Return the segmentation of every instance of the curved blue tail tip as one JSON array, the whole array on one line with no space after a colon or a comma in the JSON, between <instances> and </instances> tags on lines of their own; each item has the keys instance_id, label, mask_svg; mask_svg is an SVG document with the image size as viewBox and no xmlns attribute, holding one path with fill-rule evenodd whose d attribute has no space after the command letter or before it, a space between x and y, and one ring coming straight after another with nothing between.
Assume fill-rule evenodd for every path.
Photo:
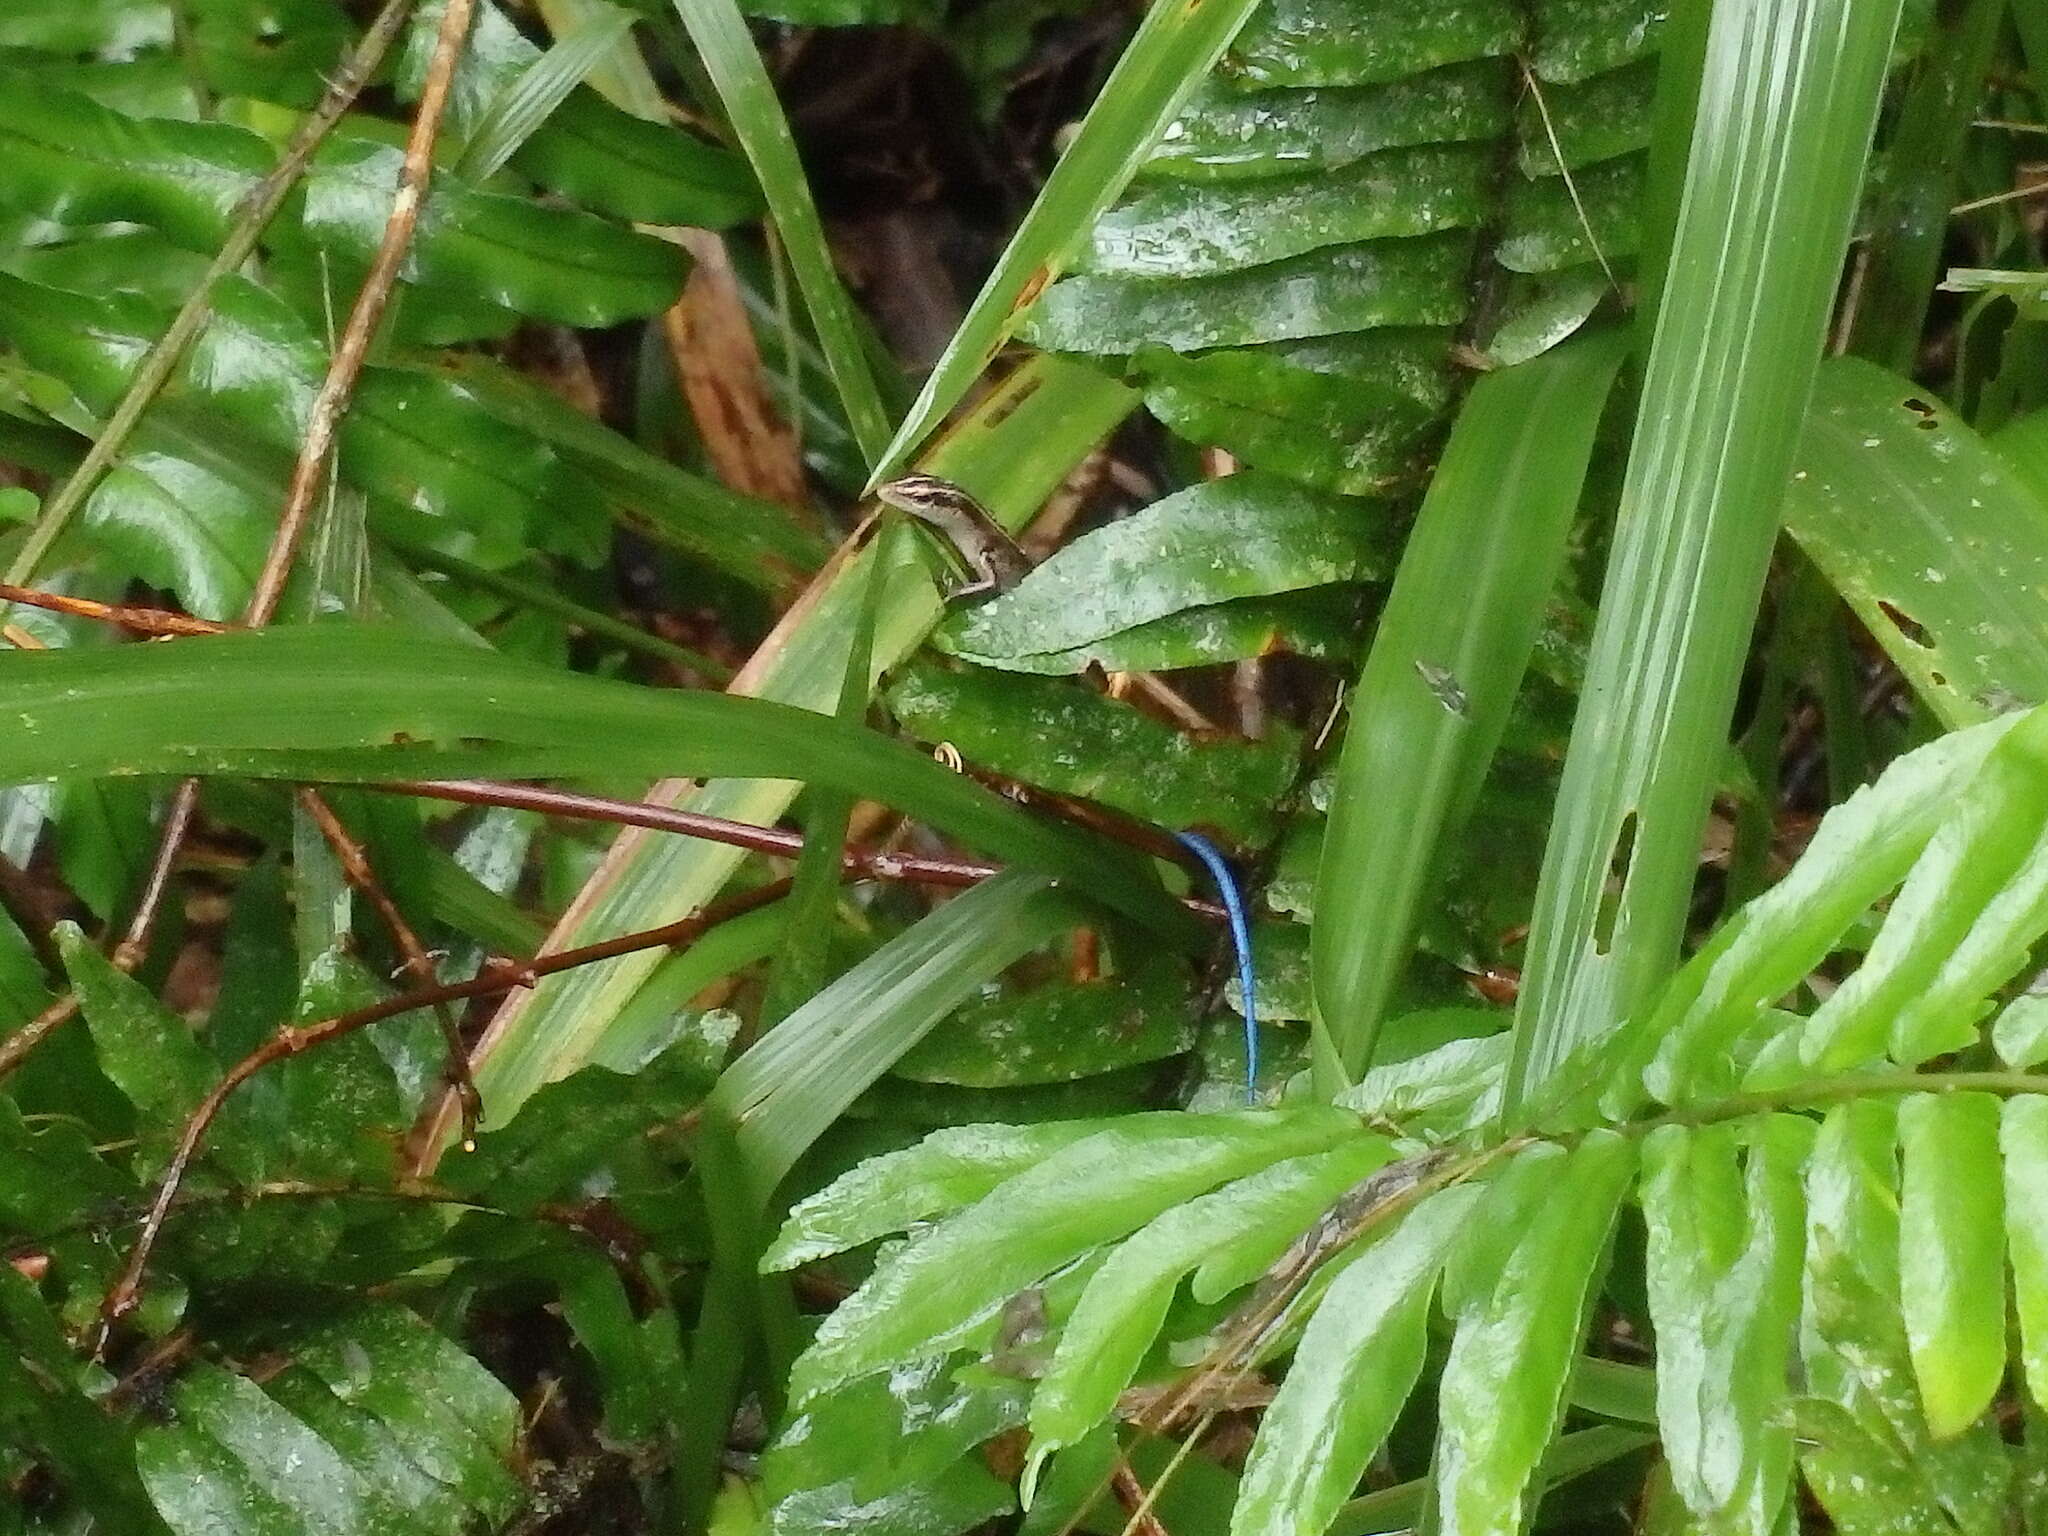
<instances>
[{"instance_id":1,"label":"curved blue tail tip","mask_svg":"<svg viewBox=\"0 0 2048 1536\"><path fill-rule=\"evenodd\" d=\"M1209 872L1225 908L1231 932L1242 996L1244 1020L1245 1091L1247 1104L1258 1104L1259 1049L1254 969L1249 930L1243 899L1234 871L1213 842L1198 833L1176 832L1175 837L1195 854Z\"/></svg>"}]
</instances>

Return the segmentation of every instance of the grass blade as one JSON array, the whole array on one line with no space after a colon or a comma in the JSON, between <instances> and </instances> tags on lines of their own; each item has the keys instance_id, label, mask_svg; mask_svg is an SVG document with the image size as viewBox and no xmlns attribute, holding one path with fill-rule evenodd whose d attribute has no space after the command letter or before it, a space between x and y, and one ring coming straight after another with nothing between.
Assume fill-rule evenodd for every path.
<instances>
[{"instance_id":1,"label":"grass blade","mask_svg":"<svg viewBox=\"0 0 2048 1536\"><path fill-rule=\"evenodd\" d=\"M889 438L887 415L864 349L850 300L836 270L787 119L745 21L733 0L675 0L675 7L719 95L728 120L757 175L856 440L870 465L877 463Z\"/></svg>"},{"instance_id":2,"label":"grass blade","mask_svg":"<svg viewBox=\"0 0 2048 1536\"><path fill-rule=\"evenodd\" d=\"M607 7L580 23L496 95L469 136L456 167L457 174L479 184L504 166L582 81L630 31L634 17L627 11Z\"/></svg>"},{"instance_id":3,"label":"grass blade","mask_svg":"<svg viewBox=\"0 0 2048 1536\"><path fill-rule=\"evenodd\" d=\"M1525 1120L1569 1094L1590 1050L1610 1037L1669 968L1684 928L1705 809L1726 748L1727 728L1854 210L1899 9L1897 0L1755 0L1714 10L1684 196L1657 322L1590 662L1539 887L1503 1108L1510 1121Z\"/></svg>"},{"instance_id":4,"label":"grass blade","mask_svg":"<svg viewBox=\"0 0 2048 1536\"><path fill-rule=\"evenodd\" d=\"M1345 1079L1354 1080L1369 1066L1384 1007L1409 953L1438 847L1454 835L1476 794L1500 739L1563 558L1598 420L1622 355L1625 335L1610 332L1485 378L1474 388L1459 418L1409 542L1356 690L1319 867L1311 957L1317 1010ZM1449 708L1427 679L1447 674L1465 703L1462 711Z\"/></svg>"},{"instance_id":5,"label":"grass blade","mask_svg":"<svg viewBox=\"0 0 2048 1536\"><path fill-rule=\"evenodd\" d=\"M1035 297L1052 282L1097 218L1121 192L1150 147L1221 54L1253 7L1254 0L1211 0L1208 5L1156 0L991 274L876 465L874 483L894 472L959 400L1015 330Z\"/></svg>"},{"instance_id":6,"label":"grass blade","mask_svg":"<svg viewBox=\"0 0 2048 1536\"><path fill-rule=\"evenodd\" d=\"M727 1069L707 1104L737 1123L737 1146L751 1188L762 1200L808 1145L912 1045L1004 968L1049 939L1088 920L1086 907L1039 875L1013 871L964 892L904 932L795 1010Z\"/></svg>"}]
</instances>

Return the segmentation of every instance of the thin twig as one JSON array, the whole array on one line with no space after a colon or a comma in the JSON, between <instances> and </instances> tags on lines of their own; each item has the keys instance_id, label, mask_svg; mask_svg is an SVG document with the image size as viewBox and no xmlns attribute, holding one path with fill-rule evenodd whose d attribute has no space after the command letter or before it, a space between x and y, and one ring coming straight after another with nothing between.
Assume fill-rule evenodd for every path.
<instances>
[{"instance_id":1,"label":"thin twig","mask_svg":"<svg viewBox=\"0 0 2048 1536\"><path fill-rule=\"evenodd\" d=\"M436 982L434 962L416 933L376 876L366 851L315 788L302 785L296 792L299 803L332 849L348 882L366 898L383 923L403 961L403 968L422 988ZM481 1116L481 1098L468 1067L465 1049L458 1023L445 1002L433 1006L447 1052L443 1069L444 1086L457 1097L462 1117L462 1133L465 1146L473 1146L475 1130Z\"/></svg>"},{"instance_id":2,"label":"thin twig","mask_svg":"<svg viewBox=\"0 0 2048 1536\"><path fill-rule=\"evenodd\" d=\"M433 780L365 783L367 789L476 805L512 807L565 818L626 825L696 837L775 857L795 858L803 852L804 834L649 803L552 789L532 785L482 780ZM968 887L1001 872L1003 866L982 861L920 857L890 850L848 846L842 853L842 869L846 878L894 880L950 887ZM1225 916L1223 907L1199 898L1184 898L1182 905L1197 915L1220 922Z\"/></svg>"},{"instance_id":3,"label":"thin twig","mask_svg":"<svg viewBox=\"0 0 2048 1536\"><path fill-rule=\"evenodd\" d=\"M690 943L713 927L782 898L789 884L780 880L709 907L676 922L544 956L494 961L468 980L425 987L353 1011L302 1025L282 1027L267 1041L232 1065L188 1116L135 1243L119 1275L102 1302L93 1353L97 1357L112 1327L139 1305L142 1278L180 1186L212 1123L235 1090L264 1068L391 1017L430 1006L531 987L545 976L634 952Z\"/></svg>"},{"instance_id":4,"label":"thin twig","mask_svg":"<svg viewBox=\"0 0 2048 1536\"><path fill-rule=\"evenodd\" d=\"M469 29L475 0L447 0L410 132L384 233L312 406L278 526L243 617L249 627L263 627L276 610L323 485L336 434L410 248L431 177L433 149L438 138L456 64Z\"/></svg>"},{"instance_id":5,"label":"thin twig","mask_svg":"<svg viewBox=\"0 0 2048 1536\"><path fill-rule=\"evenodd\" d=\"M81 461L44 504L31 531L5 574L11 584L28 581L110 464L205 324L213 291L219 280L245 263L321 143L349 109L378 66L410 10L414 0L389 0L353 51L330 78L326 93L298 130L274 169L246 193L226 240L161 337L143 357L125 394Z\"/></svg>"},{"instance_id":6,"label":"thin twig","mask_svg":"<svg viewBox=\"0 0 2048 1536\"><path fill-rule=\"evenodd\" d=\"M217 634L233 626L162 609L109 604L83 598L0 582L0 602L23 605L117 625L137 633L164 636L193 636Z\"/></svg>"}]
</instances>

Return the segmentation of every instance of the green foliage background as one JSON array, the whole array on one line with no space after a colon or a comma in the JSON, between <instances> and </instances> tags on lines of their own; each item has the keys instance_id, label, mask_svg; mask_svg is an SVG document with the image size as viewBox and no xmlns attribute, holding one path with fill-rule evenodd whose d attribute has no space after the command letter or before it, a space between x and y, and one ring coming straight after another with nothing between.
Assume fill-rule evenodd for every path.
<instances>
[{"instance_id":1,"label":"green foliage background","mask_svg":"<svg viewBox=\"0 0 2048 1536\"><path fill-rule=\"evenodd\" d=\"M341 429L333 478L274 630L137 643L111 625L10 600L0 691L0 1038L69 994L79 1008L0 1084L0 1531L286 1533L479 1529L959 1532L2033 1532L2048 1528L2048 1015L2037 992L2048 885L2048 268L2038 207L2048 22L2026 1L1213 0L1136 15L944 355L920 382L896 363L845 284L780 98L813 27L915 27L994 119L1074 6L481 1L456 71L424 216ZM250 201L374 19L344 0L16 0L0 18L0 540L10 583L233 623L263 562L337 327L381 239L443 6L427 2L261 228ZM799 428L814 504L784 506L721 484L678 389L662 323L690 268L674 227L723 232L778 409ZM1013 591L949 613L919 537L852 514L872 482L915 462L1021 528L1137 412L1110 448L1159 492L1113 518L1096 502ZM402 955L293 786L317 782L451 986L500 993L466 1021L487 1120L472 1145L447 1124L440 1026L395 980ZM392 793L400 780L538 780L806 835L802 856ZM839 882L858 799L929 855L932 835L1006 868L942 900L896 881ZM1164 832L1218 837L1253 883L1255 999L1182 897L1211 895ZM146 954L109 957L145 885L162 807L183 776L203 776L200 827ZM195 1116L227 1087L127 1310L106 1307ZM501 963L707 914L663 943L500 986ZM195 293L203 324L160 388L135 383Z\"/></svg>"}]
</instances>

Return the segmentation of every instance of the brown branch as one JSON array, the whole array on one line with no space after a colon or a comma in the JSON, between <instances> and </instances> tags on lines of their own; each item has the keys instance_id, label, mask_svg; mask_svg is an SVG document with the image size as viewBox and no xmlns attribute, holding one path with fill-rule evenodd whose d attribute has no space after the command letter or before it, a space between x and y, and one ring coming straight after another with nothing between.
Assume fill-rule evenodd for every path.
<instances>
[{"instance_id":1,"label":"brown branch","mask_svg":"<svg viewBox=\"0 0 2048 1536\"><path fill-rule=\"evenodd\" d=\"M433 155L458 58L469 28L475 0L447 0L404 154L404 158L382 239L359 291L325 377L309 411L307 425L276 532L242 617L249 627L263 627L274 614L307 529L331 459L337 431L410 248L431 175Z\"/></svg>"},{"instance_id":2,"label":"brown branch","mask_svg":"<svg viewBox=\"0 0 2048 1536\"><path fill-rule=\"evenodd\" d=\"M101 603L93 600L0 582L0 602L30 606L78 617L115 624L139 633L153 635L190 636L217 634L234 627L168 610Z\"/></svg>"},{"instance_id":3,"label":"brown branch","mask_svg":"<svg viewBox=\"0 0 2048 1536\"><path fill-rule=\"evenodd\" d=\"M676 922L544 956L494 961L469 980L434 985L322 1020L281 1027L268 1041L230 1066L189 1115L122 1271L104 1298L93 1355L101 1353L111 1328L139 1305L143 1275L180 1186L207 1133L232 1093L264 1068L386 1019L425 1007L531 987L543 977L637 951L690 943L714 926L771 903L787 893L788 881L778 881L709 907Z\"/></svg>"}]
</instances>

